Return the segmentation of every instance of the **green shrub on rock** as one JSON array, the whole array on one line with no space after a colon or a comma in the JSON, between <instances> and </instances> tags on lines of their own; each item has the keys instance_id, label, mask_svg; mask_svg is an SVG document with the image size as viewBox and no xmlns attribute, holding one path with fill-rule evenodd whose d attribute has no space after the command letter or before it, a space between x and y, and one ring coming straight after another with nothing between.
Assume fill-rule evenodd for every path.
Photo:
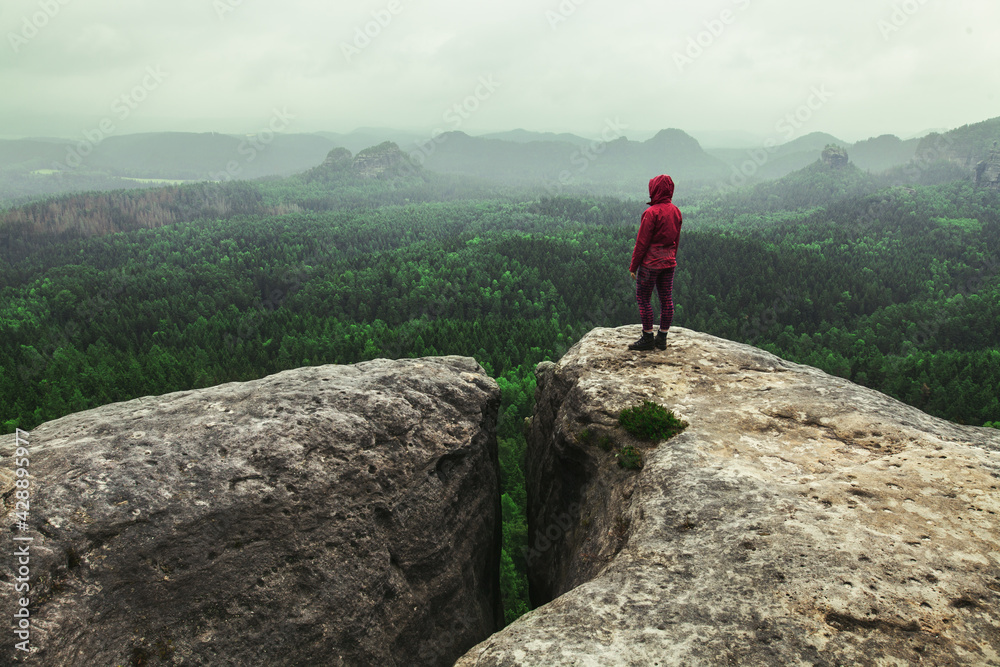
<instances>
[{"instance_id":1,"label":"green shrub on rock","mask_svg":"<svg viewBox=\"0 0 1000 667\"><path fill-rule=\"evenodd\" d=\"M673 412L658 404L645 400L641 405L623 410L619 416L619 422L626 431L639 438L649 440L662 440L671 438L683 431L689 424L677 418Z\"/></svg>"},{"instance_id":2,"label":"green shrub on rock","mask_svg":"<svg viewBox=\"0 0 1000 667\"><path fill-rule=\"evenodd\" d=\"M643 458L641 452L631 445L627 445L616 454L619 466L626 469L637 470L643 468Z\"/></svg>"}]
</instances>

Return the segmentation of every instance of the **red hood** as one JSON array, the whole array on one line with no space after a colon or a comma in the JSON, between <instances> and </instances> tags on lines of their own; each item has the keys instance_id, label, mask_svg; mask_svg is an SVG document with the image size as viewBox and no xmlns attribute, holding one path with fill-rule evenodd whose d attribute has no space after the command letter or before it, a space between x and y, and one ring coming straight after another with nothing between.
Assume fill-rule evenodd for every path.
<instances>
[{"instance_id":1,"label":"red hood","mask_svg":"<svg viewBox=\"0 0 1000 667\"><path fill-rule=\"evenodd\" d=\"M672 178L668 175L659 175L649 181L650 205L662 204L671 202L675 187Z\"/></svg>"}]
</instances>

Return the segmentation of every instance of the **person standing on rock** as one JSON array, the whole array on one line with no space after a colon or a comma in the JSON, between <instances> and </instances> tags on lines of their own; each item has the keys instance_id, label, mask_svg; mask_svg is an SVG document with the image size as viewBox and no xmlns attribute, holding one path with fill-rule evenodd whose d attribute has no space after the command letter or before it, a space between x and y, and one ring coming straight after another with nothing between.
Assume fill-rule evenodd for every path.
<instances>
[{"instance_id":1,"label":"person standing on rock","mask_svg":"<svg viewBox=\"0 0 1000 667\"><path fill-rule=\"evenodd\" d=\"M649 181L650 203L642 216L629 271L636 284L636 299L639 307L643 330L641 338L628 346L630 350L651 350L655 347L661 350L666 349L666 336L673 319L674 309L672 294L674 272L676 267L676 254L682 222L681 212L672 202L675 184L669 175L659 175ZM658 295L661 309L659 330L654 339L653 333L653 311L651 305L651 298L654 286Z\"/></svg>"}]
</instances>

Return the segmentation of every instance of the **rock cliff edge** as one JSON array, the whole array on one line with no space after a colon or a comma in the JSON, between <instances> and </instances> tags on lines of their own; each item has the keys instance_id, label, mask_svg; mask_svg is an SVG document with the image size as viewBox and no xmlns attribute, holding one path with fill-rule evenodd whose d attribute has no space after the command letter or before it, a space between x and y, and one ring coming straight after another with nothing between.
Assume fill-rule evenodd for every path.
<instances>
[{"instance_id":1,"label":"rock cliff edge","mask_svg":"<svg viewBox=\"0 0 1000 667\"><path fill-rule=\"evenodd\" d=\"M32 655L15 652L10 632L4 642L5 665L19 660L38 665L447 665L502 624L499 593L500 516L495 428L500 389L474 360L460 356L299 368L257 380L112 404L45 423L30 433L30 529L20 534L31 536L30 598ZM5 459L0 479L5 527L13 525L14 496L9 471L14 437L5 435L0 452ZM5 549L0 580L5 620L14 615L13 555Z\"/></svg>"},{"instance_id":2,"label":"rock cliff edge","mask_svg":"<svg viewBox=\"0 0 1000 667\"><path fill-rule=\"evenodd\" d=\"M471 650L457 666L567 665L1000 665L1000 431L951 424L875 392L810 367L789 363L758 349L680 328L672 328L665 352L631 353L625 348L638 334L638 326L592 330L557 363L539 364L535 414L528 428L529 566L534 603L544 604ZM617 413L644 400L659 402L690 423L681 435L658 444L638 444L617 425ZM637 472L618 468L613 455L578 435L583 431L642 447L646 466Z\"/></svg>"}]
</instances>

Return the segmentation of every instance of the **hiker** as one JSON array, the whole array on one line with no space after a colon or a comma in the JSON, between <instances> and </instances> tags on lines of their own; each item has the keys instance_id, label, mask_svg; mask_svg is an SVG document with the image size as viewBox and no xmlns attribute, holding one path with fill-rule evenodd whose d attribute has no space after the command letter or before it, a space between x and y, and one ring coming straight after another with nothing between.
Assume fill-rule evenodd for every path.
<instances>
[{"instance_id":1,"label":"hiker","mask_svg":"<svg viewBox=\"0 0 1000 667\"><path fill-rule=\"evenodd\" d=\"M673 278L676 265L676 254L682 222L681 211L671 202L674 191L674 183L670 175L659 175L649 181L650 203L642 216L629 271L636 284L636 297L639 307L643 330L641 338L627 347L631 350L646 351L655 348L666 350L666 336L673 319L674 307L672 296ZM659 332L653 338L653 311L651 305L651 296L655 286L658 295L661 309Z\"/></svg>"}]
</instances>

